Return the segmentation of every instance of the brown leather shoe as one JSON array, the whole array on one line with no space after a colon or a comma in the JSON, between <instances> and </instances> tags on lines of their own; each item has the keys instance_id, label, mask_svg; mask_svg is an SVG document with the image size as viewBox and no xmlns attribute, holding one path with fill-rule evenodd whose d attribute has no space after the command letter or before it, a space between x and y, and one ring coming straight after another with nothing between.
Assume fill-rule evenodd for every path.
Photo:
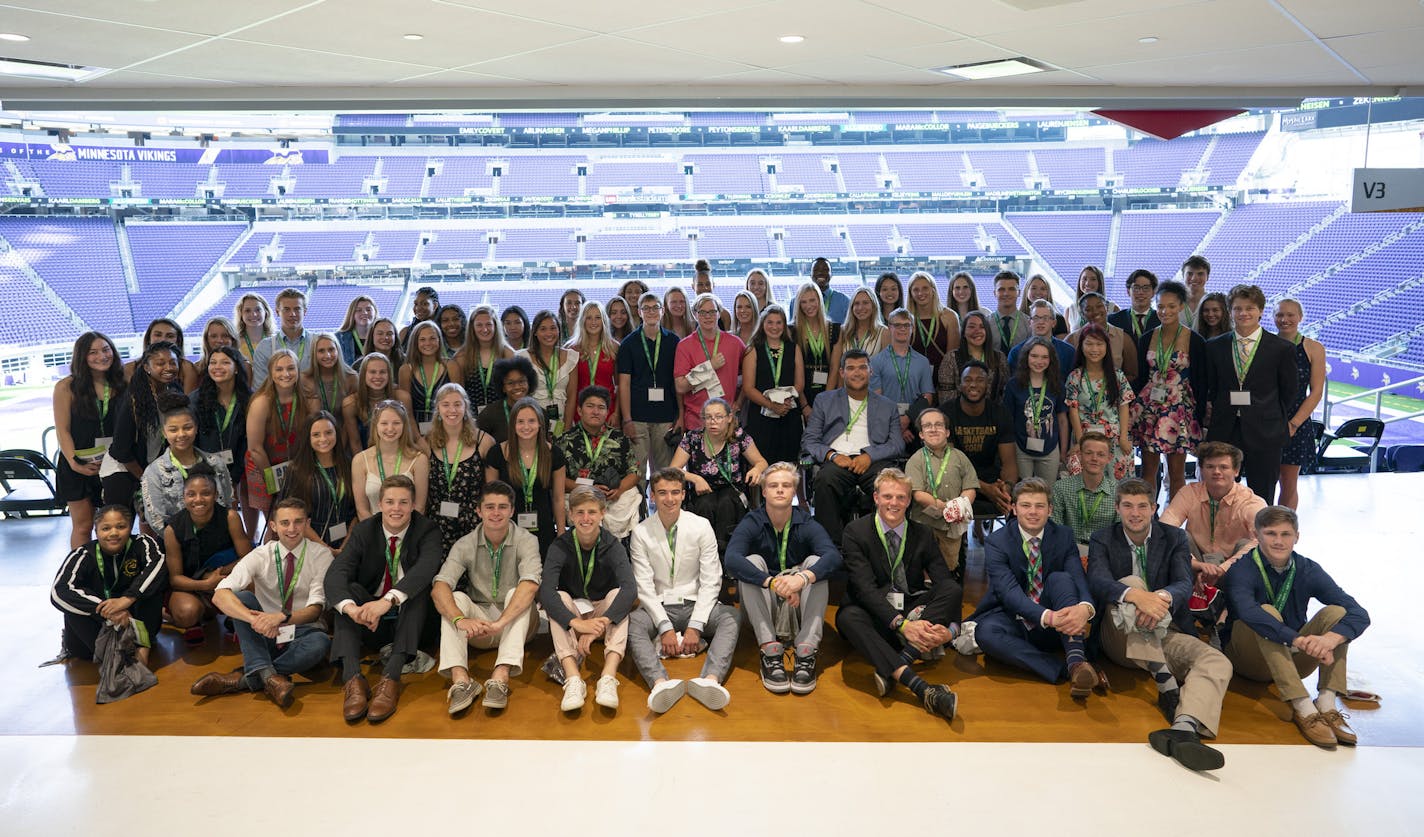
<instances>
[{"instance_id":1,"label":"brown leather shoe","mask_svg":"<svg viewBox=\"0 0 1424 837\"><path fill-rule=\"evenodd\" d=\"M1328 750L1335 750L1338 740L1325 716L1317 712L1307 717L1298 712L1293 712L1293 721L1304 736L1310 743Z\"/></svg>"},{"instance_id":2,"label":"brown leather shoe","mask_svg":"<svg viewBox=\"0 0 1424 837\"><path fill-rule=\"evenodd\" d=\"M401 688L401 682L383 676L377 684L373 692L369 709L368 720L373 723L378 723L388 718L396 711Z\"/></svg>"},{"instance_id":3,"label":"brown leather shoe","mask_svg":"<svg viewBox=\"0 0 1424 837\"><path fill-rule=\"evenodd\" d=\"M278 674L273 674L264 680L264 692L279 708L286 709L293 703L293 697L294 685L288 677Z\"/></svg>"},{"instance_id":4,"label":"brown leather shoe","mask_svg":"<svg viewBox=\"0 0 1424 837\"><path fill-rule=\"evenodd\" d=\"M1099 674L1091 664L1086 662L1079 662L1070 667L1069 673L1070 685L1070 697L1075 698L1086 698L1097 685L1099 681Z\"/></svg>"},{"instance_id":5,"label":"brown leather shoe","mask_svg":"<svg viewBox=\"0 0 1424 837\"><path fill-rule=\"evenodd\" d=\"M214 696L232 694L244 691L243 681L244 677L243 671L239 670L227 673L208 673L196 681L190 688L191 694L199 696Z\"/></svg>"},{"instance_id":6,"label":"brown leather shoe","mask_svg":"<svg viewBox=\"0 0 1424 837\"><path fill-rule=\"evenodd\" d=\"M364 676L359 674L346 682L344 689L343 715L346 721L351 722L358 721L367 715L370 695L369 684Z\"/></svg>"},{"instance_id":7,"label":"brown leather shoe","mask_svg":"<svg viewBox=\"0 0 1424 837\"><path fill-rule=\"evenodd\" d=\"M1355 746L1357 742L1357 736L1345 720L1348 716L1337 710L1332 710L1322 716L1333 732L1339 744L1347 746Z\"/></svg>"}]
</instances>

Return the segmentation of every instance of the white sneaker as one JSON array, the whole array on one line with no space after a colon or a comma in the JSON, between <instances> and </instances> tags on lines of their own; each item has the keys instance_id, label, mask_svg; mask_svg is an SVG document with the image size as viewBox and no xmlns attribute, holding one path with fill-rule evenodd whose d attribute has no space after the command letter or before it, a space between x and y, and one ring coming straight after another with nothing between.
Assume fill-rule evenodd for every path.
<instances>
[{"instance_id":1,"label":"white sneaker","mask_svg":"<svg viewBox=\"0 0 1424 837\"><path fill-rule=\"evenodd\" d=\"M587 688L585 682L580 678L568 679L564 685L564 693L560 707L562 711L569 712L578 710L584 706L587 694Z\"/></svg>"},{"instance_id":2,"label":"white sneaker","mask_svg":"<svg viewBox=\"0 0 1424 837\"><path fill-rule=\"evenodd\" d=\"M679 679L669 679L657 684L651 691L647 703L649 709L654 713L663 714L679 701L687 691L687 683Z\"/></svg>"},{"instance_id":3,"label":"white sneaker","mask_svg":"<svg viewBox=\"0 0 1424 837\"><path fill-rule=\"evenodd\" d=\"M619 706L618 688L619 684L617 678L613 676L603 676L597 681L596 688L595 702L600 706L610 709L616 710Z\"/></svg>"},{"instance_id":4,"label":"white sneaker","mask_svg":"<svg viewBox=\"0 0 1424 837\"><path fill-rule=\"evenodd\" d=\"M693 698L711 710L715 711L723 709L730 702L730 694L726 688L711 678L699 677L688 681L687 689Z\"/></svg>"}]
</instances>

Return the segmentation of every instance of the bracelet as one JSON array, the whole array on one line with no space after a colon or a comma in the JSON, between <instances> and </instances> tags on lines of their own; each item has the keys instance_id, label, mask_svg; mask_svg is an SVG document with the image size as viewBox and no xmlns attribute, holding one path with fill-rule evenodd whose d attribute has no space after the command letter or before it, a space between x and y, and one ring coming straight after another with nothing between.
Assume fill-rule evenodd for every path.
<instances>
[{"instance_id":1,"label":"bracelet","mask_svg":"<svg viewBox=\"0 0 1424 837\"><path fill-rule=\"evenodd\" d=\"M899 633L903 636L905 627L909 622L910 620L901 618L902 620L896 629L898 633Z\"/></svg>"},{"instance_id":2,"label":"bracelet","mask_svg":"<svg viewBox=\"0 0 1424 837\"><path fill-rule=\"evenodd\" d=\"M453 627L458 627L458 623L463 619L468 617L462 615L451 618L451 623Z\"/></svg>"}]
</instances>

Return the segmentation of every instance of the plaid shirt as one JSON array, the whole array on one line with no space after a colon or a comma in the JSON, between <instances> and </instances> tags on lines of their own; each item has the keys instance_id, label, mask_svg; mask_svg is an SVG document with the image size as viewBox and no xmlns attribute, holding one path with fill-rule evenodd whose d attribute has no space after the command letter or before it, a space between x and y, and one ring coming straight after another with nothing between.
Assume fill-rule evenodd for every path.
<instances>
[{"instance_id":1,"label":"plaid shirt","mask_svg":"<svg viewBox=\"0 0 1424 837\"><path fill-rule=\"evenodd\" d=\"M1082 474L1062 478L1053 485L1051 519L1055 522L1070 527L1078 544L1086 544L1095 531L1110 525L1118 520L1115 504L1117 481L1105 475L1096 491L1090 491L1085 488Z\"/></svg>"}]
</instances>

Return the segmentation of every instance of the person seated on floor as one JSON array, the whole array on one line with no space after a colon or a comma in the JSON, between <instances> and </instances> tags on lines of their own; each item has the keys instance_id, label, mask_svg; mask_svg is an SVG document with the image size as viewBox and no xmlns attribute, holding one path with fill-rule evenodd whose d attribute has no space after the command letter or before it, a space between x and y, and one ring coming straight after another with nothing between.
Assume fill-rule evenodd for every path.
<instances>
[{"instance_id":1,"label":"person seated on floor","mask_svg":"<svg viewBox=\"0 0 1424 837\"><path fill-rule=\"evenodd\" d=\"M841 389L825 391L815 400L803 437L803 448L812 460L820 465L813 480L813 503L815 519L838 544L845 521L852 516L851 500L857 487L869 495L876 474L904 452L899 411L895 402L871 391L869 385L871 373L869 356L863 351L851 348L840 356Z\"/></svg>"},{"instance_id":2,"label":"person seated on floor","mask_svg":"<svg viewBox=\"0 0 1424 837\"><path fill-rule=\"evenodd\" d=\"M686 693L713 711L725 708L731 696L723 685L730 670L739 632L740 615L735 608L718 602L722 577L722 566L712 525L707 519L681 509L685 493L683 472L673 467L653 473L651 485L656 512L636 526L631 537L631 560L641 606L630 614L631 657L650 688L648 707L657 714L665 713ZM689 680L671 679L659 657L693 656L705 648L707 655L699 676Z\"/></svg>"},{"instance_id":3,"label":"person seated on floor","mask_svg":"<svg viewBox=\"0 0 1424 837\"><path fill-rule=\"evenodd\" d=\"M100 632L107 626L121 629L133 621L140 642L136 655L139 663L148 666L153 641L161 627L163 594L168 584L162 548L151 536L133 533L134 519L132 509L123 504L110 504L100 509L95 518L96 538L70 552L61 564L52 587L51 601L63 614L67 649L72 655L88 659L94 658Z\"/></svg>"},{"instance_id":4,"label":"person seated on floor","mask_svg":"<svg viewBox=\"0 0 1424 837\"><path fill-rule=\"evenodd\" d=\"M1105 435L1097 431L1087 431L1080 437L1078 444L1082 472L1062 478L1053 484L1051 520L1055 523L1069 527L1072 532L1081 556L1086 560L1091 534L1117 522L1116 501L1118 482L1106 473L1112 458L1112 444Z\"/></svg>"},{"instance_id":5,"label":"person seated on floor","mask_svg":"<svg viewBox=\"0 0 1424 837\"><path fill-rule=\"evenodd\" d=\"M205 635L201 623L214 610L213 593L238 561L252 551L253 546L243 526L240 514L218 502L215 472L203 462L189 469L183 484L182 510L172 517L163 533L165 558L170 590L167 605L172 623L183 632L184 641L191 646L201 645Z\"/></svg>"},{"instance_id":6,"label":"person seated on floor","mask_svg":"<svg viewBox=\"0 0 1424 837\"><path fill-rule=\"evenodd\" d=\"M578 393L578 423L555 441L567 463L567 474L574 479L574 484L594 488L604 496L607 506L602 525L617 538L622 539L628 536L639 519L642 494L637 490L638 474L633 462L631 440L621 432L605 425L613 398L608 389L598 385L589 385Z\"/></svg>"},{"instance_id":7,"label":"person seated on floor","mask_svg":"<svg viewBox=\"0 0 1424 837\"><path fill-rule=\"evenodd\" d=\"M979 481L978 475L966 455L950 443L946 415L938 408L927 408L918 414L915 422L924 445L906 462L905 472L911 483L913 507L909 517L930 530L944 562L956 581L962 584L964 572L961 559L964 536L968 524L972 519Z\"/></svg>"},{"instance_id":8,"label":"person seated on floor","mask_svg":"<svg viewBox=\"0 0 1424 837\"><path fill-rule=\"evenodd\" d=\"M514 488L499 480L485 483L479 501L480 525L455 542L432 586L431 600L442 618L439 672L452 680L447 693L447 710L452 716L468 708L483 690L469 673L469 648L498 649L492 675L484 684L484 708L502 711L508 704L511 678L521 675L527 637L538 628L537 610L532 606L542 578L542 564L537 537L514 525ZM459 589L464 578L465 590Z\"/></svg>"},{"instance_id":9,"label":"person seated on floor","mask_svg":"<svg viewBox=\"0 0 1424 837\"><path fill-rule=\"evenodd\" d=\"M844 532L843 555L848 576L846 595L837 612L836 628L845 640L872 663L876 695L889 696L896 683L905 685L928 712L953 720L958 698L948 686L926 682L912 668L914 661L929 658L956 636L962 612L963 589L951 576L930 528L905 517L911 503L911 480L897 468L885 468L875 477L874 512L849 523Z\"/></svg>"},{"instance_id":10,"label":"person seated on floor","mask_svg":"<svg viewBox=\"0 0 1424 837\"><path fill-rule=\"evenodd\" d=\"M1087 569L1089 585L1103 616L1098 635L1107 657L1126 668L1142 668L1150 674L1157 689L1157 705L1171 727L1149 733L1150 746L1192 770L1215 770L1225 765L1222 753L1201 743L1201 737L1215 738L1219 725L1222 703L1233 669L1224 654L1198 638L1187 603L1193 584L1186 534L1152 519L1156 509L1154 489L1141 479L1127 478L1116 485L1114 502L1121 521L1098 529L1091 535Z\"/></svg>"},{"instance_id":11,"label":"person seated on floor","mask_svg":"<svg viewBox=\"0 0 1424 837\"><path fill-rule=\"evenodd\" d=\"M580 670L596 639L604 642L604 664L596 684L595 703L612 711L619 707L617 670L626 650L629 616L637 601L637 586L624 544L602 525L607 504L606 495L591 486L577 486L569 495L570 527L553 542L544 561L538 599L548 616L558 670L563 676L563 696L560 707L563 712L578 711L585 703L588 691Z\"/></svg>"},{"instance_id":12,"label":"person seated on floor","mask_svg":"<svg viewBox=\"0 0 1424 837\"><path fill-rule=\"evenodd\" d=\"M1070 696L1085 699L1094 688L1105 687L1105 678L1087 658L1085 640L1096 611L1071 530L1050 520L1050 490L1046 481L1032 476L1019 482L1013 492L1015 519L990 535L985 544L985 561L988 587L971 619L975 624L974 638L985 656L1031 672L1052 684L1070 680Z\"/></svg>"},{"instance_id":13,"label":"person seated on floor","mask_svg":"<svg viewBox=\"0 0 1424 837\"><path fill-rule=\"evenodd\" d=\"M825 612L829 599L828 578L842 566L842 556L824 528L803 507L792 507L801 476L796 466L785 461L769 465L762 477L764 507L753 510L739 522L729 541L724 563L726 571L738 584L738 596L759 647L761 679L765 689L776 694L809 694L817 686L816 657L822 636ZM785 642L793 641L794 670L789 678L784 668Z\"/></svg>"},{"instance_id":14,"label":"person seated on floor","mask_svg":"<svg viewBox=\"0 0 1424 837\"><path fill-rule=\"evenodd\" d=\"M416 485L407 474L393 474L380 482L376 513L353 526L341 550L326 574L324 589L336 600L331 659L339 668L344 691L343 716L350 723L365 717L375 724L393 715L398 706L403 668L416 657L417 647L430 605L430 586L441 565L441 534L437 524L415 510ZM392 646L374 693L360 669L363 646L379 648L387 642Z\"/></svg>"},{"instance_id":15,"label":"person seated on floor","mask_svg":"<svg viewBox=\"0 0 1424 837\"><path fill-rule=\"evenodd\" d=\"M307 538L308 511L304 500L289 498L276 502L270 523L278 538L252 550L230 570L214 592L213 599L219 609L234 620L243 659L242 671L206 674L192 685L191 693L204 696L261 691L284 710L292 704L294 686L289 676L318 667L328 654L332 642L319 621L325 608L324 580L334 558L328 547Z\"/></svg>"},{"instance_id":16,"label":"person seated on floor","mask_svg":"<svg viewBox=\"0 0 1424 837\"><path fill-rule=\"evenodd\" d=\"M207 453L195 447L197 436L197 422L194 409L184 395L164 392L157 400L160 417L160 427L168 447L145 466L141 482L144 519L155 534L161 536L170 519L181 510L186 476L191 469L203 465L212 473L218 502L231 509L234 503L233 487L227 466L217 454Z\"/></svg>"},{"instance_id":17,"label":"person seated on floor","mask_svg":"<svg viewBox=\"0 0 1424 837\"><path fill-rule=\"evenodd\" d=\"M1258 546L1226 572L1223 587L1229 603L1229 618L1222 633L1224 648L1238 675L1256 682L1274 682L1281 699L1292 706L1294 722L1308 741L1327 750L1339 744L1354 746L1358 738L1337 706L1337 696L1347 691L1346 655L1349 647L1370 625L1368 612L1333 580L1320 564L1295 552L1299 537L1299 519L1295 511L1285 506L1268 506L1255 515L1254 526ZM1319 667L1316 698L1313 703L1302 679ZM1313 617L1306 619L1311 599L1324 605Z\"/></svg>"},{"instance_id":18,"label":"person seated on floor","mask_svg":"<svg viewBox=\"0 0 1424 837\"><path fill-rule=\"evenodd\" d=\"M1237 482L1242 460L1242 452L1233 445L1223 442L1204 442L1196 449L1199 482L1186 485L1172 498L1161 517L1163 524L1174 527L1185 525L1193 558L1192 567L1200 585L1217 586L1226 571L1240 558L1256 546L1254 519L1267 504L1245 484Z\"/></svg>"}]
</instances>

